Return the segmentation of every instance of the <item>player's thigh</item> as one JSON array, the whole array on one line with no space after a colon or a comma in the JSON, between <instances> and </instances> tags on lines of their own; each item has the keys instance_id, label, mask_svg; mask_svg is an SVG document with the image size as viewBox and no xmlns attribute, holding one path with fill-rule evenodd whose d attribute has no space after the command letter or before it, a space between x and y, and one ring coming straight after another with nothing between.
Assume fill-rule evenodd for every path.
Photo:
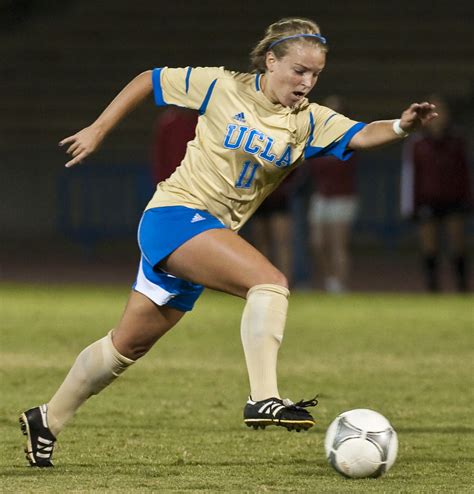
<instances>
[{"instance_id":1,"label":"player's thigh","mask_svg":"<svg viewBox=\"0 0 474 494\"><path fill-rule=\"evenodd\" d=\"M235 233L227 229L212 229L203 232L190 239L169 255L160 265L163 270L173 275L207 287L243 297L251 287L260 284L276 284L287 287L288 283L286 277L264 256L248 242Z\"/></svg>"},{"instance_id":2,"label":"player's thigh","mask_svg":"<svg viewBox=\"0 0 474 494\"><path fill-rule=\"evenodd\" d=\"M348 247L351 228L351 223L346 221L337 221L331 224L332 234L331 232L332 239L332 243L334 248L339 251L346 251Z\"/></svg>"},{"instance_id":3,"label":"player's thigh","mask_svg":"<svg viewBox=\"0 0 474 494\"><path fill-rule=\"evenodd\" d=\"M324 221L319 221L313 225L312 234L312 242L315 248L320 252L324 253L331 248L331 240L332 236L331 232L332 230L332 226L330 222Z\"/></svg>"},{"instance_id":4,"label":"player's thigh","mask_svg":"<svg viewBox=\"0 0 474 494\"><path fill-rule=\"evenodd\" d=\"M121 354L129 358L134 359L138 358L148 351L156 341L175 325L183 316L184 312L178 310L167 306L158 306L147 297L141 293L132 291L123 314L117 326L114 330L112 336L114 345Z\"/></svg>"},{"instance_id":5,"label":"player's thigh","mask_svg":"<svg viewBox=\"0 0 474 494\"><path fill-rule=\"evenodd\" d=\"M428 253L436 252L438 249L438 229L439 225L437 220L431 219L420 223L419 228L419 236L421 247L423 252Z\"/></svg>"},{"instance_id":6,"label":"player's thigh","mask_svg":"<svg viewBox=\"0 0 474 494\"><path fill-rule=\"evenodd\" d=\"M465 222L463 214L451 214L446 217L445 220L446 229L449 239L450 248L455 255L463 251L465 247Z\"/></svg>"}]
</instances>

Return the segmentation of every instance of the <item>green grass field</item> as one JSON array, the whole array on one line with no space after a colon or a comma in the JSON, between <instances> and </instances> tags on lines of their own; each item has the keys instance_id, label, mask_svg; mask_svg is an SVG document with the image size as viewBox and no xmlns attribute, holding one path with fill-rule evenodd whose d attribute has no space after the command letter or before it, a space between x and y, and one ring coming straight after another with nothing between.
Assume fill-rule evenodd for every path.
<instances>
[{"instance_id":1,"label":"green grass field","mask_svg":"<svg viewBox=\"0 0 474 494\"><path fill-rule=\"evenodd\" d=\"M23 452L23 440L16 420L21 410L47 401L60 383L78 352L107 332L120 316L128 290L116 287L15 285L1 284L0 291L1 338L0 342L1 396L0 491L16 493L37 492L198 492L419 493L474 492L473 461L473 368L474 324L473 297L371 294L330 297L317 293L294 293L291 298L289 318L279 364L280 392L294 400L320 395L320 404L315 412L319 423L311 431L299 434L275 427L259 432L244 426L240 415L249 390L238 328L243 301L213 292L206 292L193 311L146 356L99 396L89 400L60 438L55 454L55 469L40 470L28 467ZM323 445L325 429L339 412L354 408L372 408L387 416L399 434L399 458L390 472L380 479L350 480L340 477L326 463Z\"/></svg>"}]
</instances>

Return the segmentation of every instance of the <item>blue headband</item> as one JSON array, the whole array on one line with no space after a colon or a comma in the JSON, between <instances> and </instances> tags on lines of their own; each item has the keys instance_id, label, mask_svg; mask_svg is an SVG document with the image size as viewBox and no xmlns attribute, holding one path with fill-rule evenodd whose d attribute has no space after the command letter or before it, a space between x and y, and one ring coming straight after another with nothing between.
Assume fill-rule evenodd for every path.
<instances>
[{"instance_id":1,"label":"blue headband","mask_svg":"<svg viewBox=\"0 0 474 494\"><path fill-rule=\"evenodd\" d=\"M312 34L300 33L302 34L289 35L291 36L284 37L275 41L270 44L267 50L267 51L274 47L276 45L284 41L291 39L302 37L306 37L317 38L322 44L326 44L327 42L326 38L318 34Z\"/></svg>"}]
</instances>

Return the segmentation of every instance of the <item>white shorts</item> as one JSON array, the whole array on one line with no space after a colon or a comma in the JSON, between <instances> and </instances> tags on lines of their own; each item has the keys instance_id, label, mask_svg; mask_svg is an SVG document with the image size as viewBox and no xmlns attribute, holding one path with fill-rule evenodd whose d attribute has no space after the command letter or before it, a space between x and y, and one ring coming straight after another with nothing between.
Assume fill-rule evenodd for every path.
<instances>
[{"instance_id":1,"label":"white shorts","mask_svg":"<svg viewBox=\"0 0 474 494\"><path fill-rule=\"evenodd\" d=\"M315 194L311 197L308 216L311 224L326 223L335 223L339 222L350 223L354 220L357 211L358 203L357 199L349 196L343 197L326 197Z\"/></svg>"}]
</instances>

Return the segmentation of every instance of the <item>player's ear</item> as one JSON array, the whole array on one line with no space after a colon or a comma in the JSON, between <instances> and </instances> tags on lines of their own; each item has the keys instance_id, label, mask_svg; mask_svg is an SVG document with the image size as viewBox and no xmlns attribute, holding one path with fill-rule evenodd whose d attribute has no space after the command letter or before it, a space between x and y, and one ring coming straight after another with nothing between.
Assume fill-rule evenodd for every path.
<instances>
[{"instance_id":1,"label":"player's ear","mask_svg":"<svg viewBox=\"0 0 474 494\"><path fill-rule=\"evenodd\" d=\"M268 51L266 54L265 61L266 63L266 67L269 72L273 72L275 65L275 64L277 60L273 52L272 51Z\"/></svg>"}]
</instances>

